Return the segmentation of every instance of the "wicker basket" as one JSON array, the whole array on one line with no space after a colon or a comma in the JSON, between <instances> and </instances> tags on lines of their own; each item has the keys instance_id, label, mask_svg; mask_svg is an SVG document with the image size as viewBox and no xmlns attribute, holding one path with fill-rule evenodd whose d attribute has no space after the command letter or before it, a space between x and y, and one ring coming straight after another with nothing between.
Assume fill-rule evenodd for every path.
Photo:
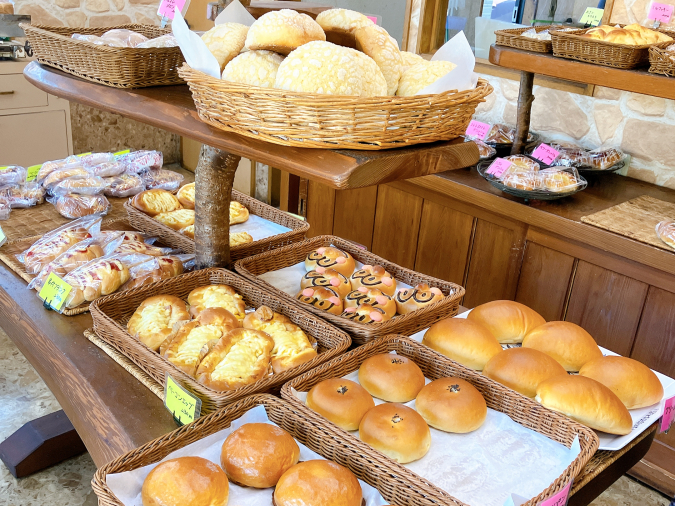
<instances>
[{"instance_id":1,"label":"wicker basket","mask_svg":"<svg viewBox=\"0 0 675 506\"><path fill-rule=\"evenodd\" d=\"M235 270L248 279L281 298L288 304L308 310L348 332L356 344L363 344L376 337L397 333L411 335L417 331L428 327L436 321L456 315L459 308L459 302L465 293L464 288L456 284L421 274L397 265L362 249L349 241L333 236L318 236L308 240L238 261L235 265ZM281 269L304 261L308 253L319 247L332 245L348 252L358 261L364 264L381 265L398 280L413 286L420 283L424 283L440 288L445 296L442 300L408 314L397 316L390 320L379 323L363 324L324 311L298 301L293 297L279 290L258 277L264 273Z\"/></svg>"},{"instance_id":2,"label":"wicker basket","mask_svg":"<svg viewBox=\"0 0 675 506\"><path fill-rule=\"evenodd\" d=\"M675 77L675 52L666 51L666 48L675 44L674 40L654 45L649 48L649 61L650 63L649 72L654 73L663 74L671 77Z\"/></svg>"},{"instance_id":3,"label":"wicker basket","mask_svg":"<svg viewBox=\"0 0 675 506\"><path fill-rule=\"evenodd\" d=\"M206 269L182 275L145 286L98 299L90 305L96 334L127 357L160 384L164 386L167 373L202 400L202 412L207 413L223 407L233 401L254 393L278 391L284 382L344 352L352 344L349 336L331 325L315 317L302 309L290 306L278 298L262 291L256 286L232 272L222 269ZM277 312L287 316L307 333L309 338L317 343L318 357L296 368L279 374L275 374L248 386L232 391L216 391L201 384L127 333L126 324L137 308L146 298L161 294L173 295L183 299L195 288L213 284L226 284L232 286L243 298L247 306L256 308L265 305Z\"/></svg>"},{"instance_id":4,"label":"wicker basket","mask_svg":"<svg viewBox=\"0 0 675 506\"><path fill-rule=\"evenodd\" d=\"M534 28L537 33L546 30L551 29L553 25L544 25L540 26L499 30L495 31L496 39L496 44L534 52L552 53L552 40L539 40L521 36L522 33Z\"/></svg>"},{"instance_id":5,"label":"wicker basket","mask_svg":"<svg viewBox=\"0 0 675 506\"><path fill-rule=\"evenodd\" d=\"M599 446L599 438L593 430L544 407L538 403L484 376L453 361L417 342L402 336L387 336L344 354L286 383L282 389L282 397L292 405L294 410L307 416L318 416L292 393L292 389L306 393L313 386L326 379L344 376L359 369L361 363L371 356L394 351L413 360L422 370L427 378L433 380L446 377L459 377L473 384L483 395L489 408L502 412L521 425L537 432L568 447L572 444L575 436L579 437L581 452L568 468L545 490L524 505L533 506L558 492L582 470ZM464 504L426 480L381 454L379 460L386 461L396 468L395 475L410 480L414 489L430 494L434 493L445 496L444 504ZM365 453L371 447L351 434L343 432L353 445ZM328 424L337 430L342 430L325 419L323 424Z\"/></svg>"},{"instance_id":6,"label":"wicker basket","mask_svg":"<svg viewBox=\"0 0 675 506\"><path fill-rule=\"evenodd\" d=\"M232 200L237 201L247 207L250 213L290 229L290 231L250 243L236 246L231 248L231 260L233 261L274 249L284 245L291 244L303 240L310 227L309 223L294 217L286 213L235 190L232 190ZM163 243L188 253L195 253L195 241L163 224L135 208L128 200L124 205L127 211L129 221L135 228L160 239Z\"/></svg>"},{"instance_id":7,"label":"wicker basket","mask_svg":"<svg viewBox=\"0 0 675 506\"><path fill-rule=\"evenodd\" d=\"M96 45L92 43L71 38L72 34L98 35L115 28L132 30L151 38L171 33L170 29L162 29L156 26L131 24L111 27L91 28L70 28L21 24L39 62L90 81L116 88L136 88L163 85L183 84L183 80L178 75L177 70L185 60L179 47L163 48L122 48Z\"/></svg>"},{"instance_id":8,"label":"wicker basket","mask_svg":"<svg viewBox=\"0 0 675 506\"><path fill-rule=\"evenodd\" d=\"M178 72L189 84L200 118L217 128L281 145L314 148L370 150L388 149L457 138L464 133L477 107L493 89L486 80L479 79L477 87L473 90L407 97L359 97L301 93L239 84L214 78L191 68L186 63Z\"/></svg>"}]
</instances>

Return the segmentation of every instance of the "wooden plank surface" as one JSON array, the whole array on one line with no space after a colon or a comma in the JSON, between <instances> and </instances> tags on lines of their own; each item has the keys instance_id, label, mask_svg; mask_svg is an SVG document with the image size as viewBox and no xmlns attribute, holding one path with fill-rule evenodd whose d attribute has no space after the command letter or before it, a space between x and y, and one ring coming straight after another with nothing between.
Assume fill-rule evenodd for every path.
<instances>
[{"instance_id":1,"label":"wooden plank surface","mask_svg":"<svg viewBox=\"0 0 675 506\"><path fill-rule=\"evenodd\" d=\"M340 191L335 192L335 203L332 234L364 245L369 251L372 247L372 242L377 201L378 185L366 188Z\"/></svg>"},{"instance_id":2,"label":"wooden plank surface","mask_svg":"<svg viewBox=\"0 0 675 506\"><path fill-rule=\"evenodd\" d=\"M675 293L670 292L650 286L644 306L644 311L638 327L635 343L632 349L631 357L642 362L651 368L669 376L675 377L675 332ZM656 336L664 336L656 341L652 336Z\"/></svg>"},{"instance_id":3,"label":"wooden plank surface","mask_svg":"<svg viewBox=\"0 0 675 506\"><path fill-rule=\"evenodd\" d=\"M220 130L210 126L199 119L188 86L165 86L127 90L116 89L82 80L36 62L31 62L24 70L25 77L38 88L58 97L117 114L190 138L236 155L255 160L302 177L321 182L331 187L341 189L356 188L470 166L478 162L478 150L474 143L466 143L461 139L406 148L378 151L329 150L286 147Z\"/></svg>"}]
</instances>

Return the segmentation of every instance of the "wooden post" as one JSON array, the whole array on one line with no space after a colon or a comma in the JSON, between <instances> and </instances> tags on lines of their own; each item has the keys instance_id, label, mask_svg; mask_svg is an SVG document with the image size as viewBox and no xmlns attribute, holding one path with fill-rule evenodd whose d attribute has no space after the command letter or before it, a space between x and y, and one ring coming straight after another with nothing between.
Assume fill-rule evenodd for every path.
<instances>
[{"instance_id":1,"label":"wooden post","mask_svg":"<svg viewBox=\"0 0 675 506\"><path fill-rule=\"evenodd\" d=\"M527 143L527 138L529 133L530 117L532 104L534 97L532 93L533 85L534 73L521 71L520 86L518 101L517 120L515 137L511 152L512 155L521 154Z\"/></svg>"},{"instance_id":2,"label":"wooden post","mask_svg":"<svg viewBox=\"0 0 675 506\"><path fill-rule=\"evenodd\" d=\"M195 180L195 231L196 265L198 269L213 267L230 267L230 258L229 233L230 228L229 217L229 210L235 173L241 157L217 149L203 144L201 150Z\"/></svg>"}]
</instances>

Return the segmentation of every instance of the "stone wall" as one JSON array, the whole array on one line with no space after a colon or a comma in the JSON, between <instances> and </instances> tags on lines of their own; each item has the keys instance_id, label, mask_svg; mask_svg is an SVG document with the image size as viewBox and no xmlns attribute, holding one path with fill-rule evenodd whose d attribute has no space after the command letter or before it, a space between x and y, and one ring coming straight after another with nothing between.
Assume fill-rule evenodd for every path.
<instances>
[{"instance_id":1,"label":"stone wall","mask_svg":"<svg viewBox=\"0 0 675 506\"><path fill-rule=\"evenodd\" d=\"M108 26L129 23L158 24L156 13L159 4L159 0L15 0L15 12L31 15L33 24L43 24L55 26L90 27Z\"/></svg>"}]
</instances>

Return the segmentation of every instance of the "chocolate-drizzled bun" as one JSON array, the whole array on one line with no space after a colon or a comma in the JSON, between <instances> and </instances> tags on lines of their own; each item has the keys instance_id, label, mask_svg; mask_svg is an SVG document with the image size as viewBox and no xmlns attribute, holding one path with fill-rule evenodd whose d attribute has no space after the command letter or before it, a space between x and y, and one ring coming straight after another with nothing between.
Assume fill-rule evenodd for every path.
<instances>
[{"instance_id":1,"label":"chocolate-drizzled bun","mask_svg":"<svg viewBox=\"0 0 675 506\"><path fill-rule=\"evenodd\" d=\"M342 299L352 291L350 280L335 269L327 269L322 267L318 267L314 270L306 273L301 280L301 288L327 287L333 289Z\"/></svg>"},{"instance_id":2,"label":"chocolate-drizzled bun","mask_svg":"<svg viewBox=\"0 0 675 506\"><path fill-rule=\"evenodd\" d=\"M351 307L347 307L342 314L342 316L359 323L369 324L370 323L378 323L389 320L390 318L382 309L368 304L362 304L357 308Z\"/></svg>"},{"instance_id":3,"label":"chocolate-drizzled bun","mask_svg":"<svg viewBox=\"0 0 675 506\"><path fill-rule=\"evenodd\" d=\"M318 267L331 268L337 271L348 278L355 271L355 262L353 258L349 253L334 247L321 247L308 254L305 260L305 267L308 272L314 270Z\"/></svg>"},{"instance_id":4,"label":"chocolate-drizzled bun","mask_svg":"<svg viewBox=\"0 0 675 506\"><path fill-rule=\"evenodd\" d=\"M353 273L350 279L352 284L352 289L357 289L362 286L369 289L376 288L382 291L382 293L393 297L396 291L396 279L381 266L364 265L361 269Z\"/></svg>"},{"instance_id":5,"label":"chocolate-drizzled bun","mask_svg":"<svg viewBox=\"0 0 675 506\"><path fill-rule=\"evenodd\" d=\"M362 286L348 294L344 299L345 308L353 307L356 308L364 303L382 309L389 318L392 318L396 313L396 305L393 299L389 296L384 294L378 289L369 289Z\"/></svg>"},{"instance_id":6,"label":"chocolate-drizzled bun","mask_svg":"<svg viewBox=\"0 0 675 506\"><path fill-rule=\"evenodd\" d=\"M398 313L404 315L441 300L444 298L442 291L436 287L430 288L428 284L419 284L413 288L399 290L394 298Z\"/></svg>"},{"instance_id":7,"label":"chocolate-drizzled bun","mask_svg":"<svg viewBox=\"0 0 675 506\"><path fill-rule=\"evenodd\" d=\"M324 310L336 315L340 315L343 311L343 304L342 300L335 291L330 288L319 287L321 288L306 288L302 290L296 295L296 299L302 302L310 304L319 309Z\"/></svg>"}]
</instances>

